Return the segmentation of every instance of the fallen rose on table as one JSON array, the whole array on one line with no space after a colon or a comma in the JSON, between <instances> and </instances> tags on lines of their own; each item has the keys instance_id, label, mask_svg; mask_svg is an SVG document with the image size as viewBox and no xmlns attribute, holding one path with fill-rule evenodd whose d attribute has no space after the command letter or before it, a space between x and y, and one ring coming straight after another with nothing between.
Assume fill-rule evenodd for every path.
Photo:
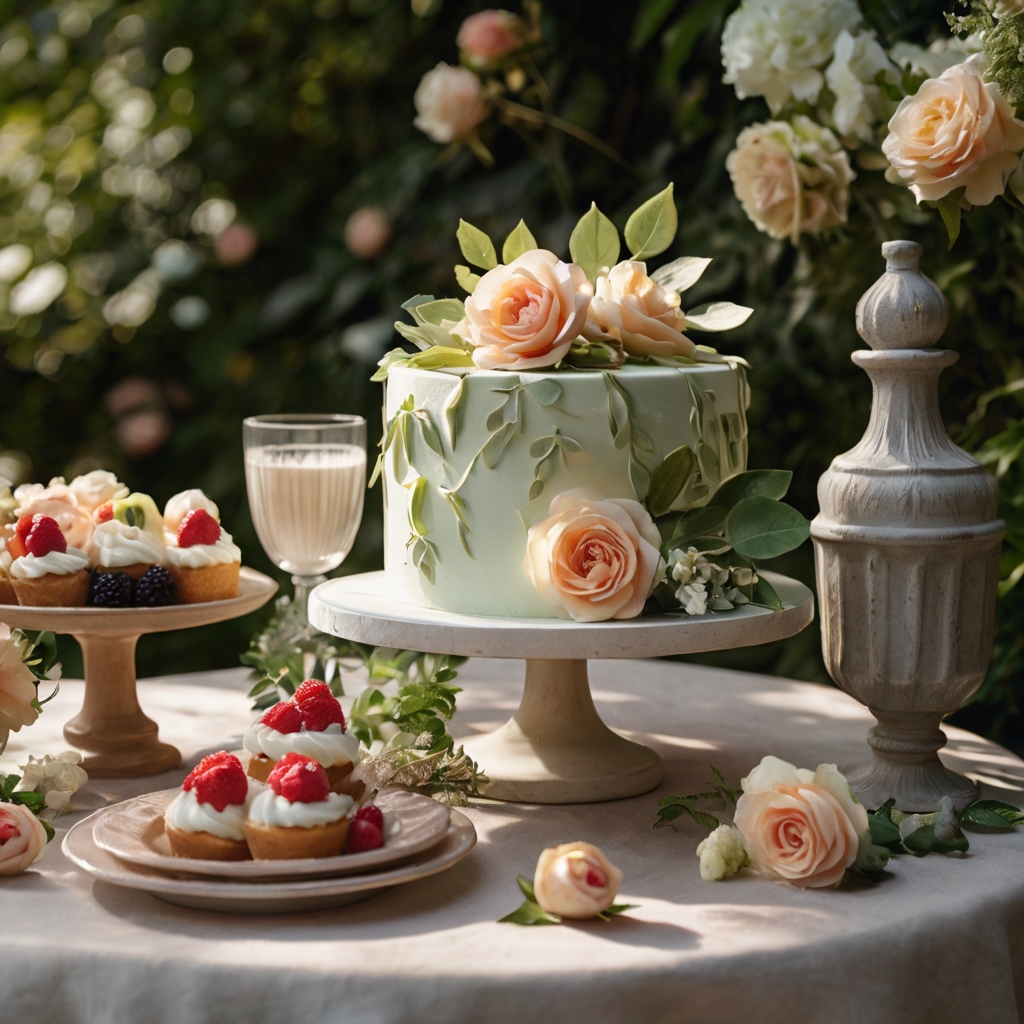
<instances>
[{"instance_id":1,"label":"fallen rose on table","mask_svg":"<svg viewBox=\"0 0 1024 1024\"><path fill-rule=\"evenodd\" d=\"M704 793L661 799L655 828L665 826L686 813L712 832L697 848L703 880L721 881L748 867L761 876L807 888L837 887L848 873L865 881L879 881L888 876L885 869L891 855L965 852L970 846L961 826L1007 831L1024 822L1024 815L1016 807L996 800L979 800L957 813L949 798L943 798L937 811L925 815L898 811L892 799L875 811L865 810L836 766L822 763L814 773L768 755L742 782L740 791L731 790L713 766L714 781ZM734 824L723 823L712 811L722 811L734 804ZM712 801L702 810L700 801Z\"/></svg>"},{"instance_id":2,"label":"fallen rose on table","mask_svg":"<svg viewBox=\"0 0 1024 1024\"><path fill-rule=\"evenodd\" d=\"M533 925L561 924L563 919L582 920L597 918L604 921L635 906L628 904L615 904L614 900L622 881L622 872L612 865L598 848L585 842L573 842L544 850L539 857L533 881L520 876L517 881L526 899L516 911L500 919L498 923Z\"/></svg>"}]
</instances>

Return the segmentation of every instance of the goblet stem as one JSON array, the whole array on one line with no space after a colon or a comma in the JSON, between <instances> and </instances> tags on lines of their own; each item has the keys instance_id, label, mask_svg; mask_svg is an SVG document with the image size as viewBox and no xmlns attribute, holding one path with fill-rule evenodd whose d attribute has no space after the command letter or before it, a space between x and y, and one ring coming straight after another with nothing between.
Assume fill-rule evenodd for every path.
<instances>
[{"instance_id":1,"label":"goblet stem","mask_svg":"<svg viewBox=\"0 0 1024 1024\"><path fill-rule=\"evenodd\" d=\"M311 590L328 579L324 574L310 576L292 575L292 582L295 588L294 599L295 605L301 609L303 620L308 622L308 601Z\"/></svg>"}]
</instances>

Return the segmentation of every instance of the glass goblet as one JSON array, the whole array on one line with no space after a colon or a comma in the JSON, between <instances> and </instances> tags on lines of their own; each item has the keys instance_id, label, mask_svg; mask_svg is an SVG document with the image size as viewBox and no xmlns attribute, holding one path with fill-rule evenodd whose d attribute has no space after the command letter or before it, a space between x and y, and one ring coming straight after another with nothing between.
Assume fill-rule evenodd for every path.
<instances>
[{"instance_id":1,"label":"glass goblet","mask_svg":"<svg viewBox=\"0 0 1024 1024\"><path fill-rule=\"evenodd\" d=\"M361 416L338 414L259 415L244 419L243 432L246 483L251 514L257 534L266 553L278 567L292 574L296 602L306 619L309 592L344 561L354 542L362 516L366 478L366 422Z\"/></svg>"}]
</instances>

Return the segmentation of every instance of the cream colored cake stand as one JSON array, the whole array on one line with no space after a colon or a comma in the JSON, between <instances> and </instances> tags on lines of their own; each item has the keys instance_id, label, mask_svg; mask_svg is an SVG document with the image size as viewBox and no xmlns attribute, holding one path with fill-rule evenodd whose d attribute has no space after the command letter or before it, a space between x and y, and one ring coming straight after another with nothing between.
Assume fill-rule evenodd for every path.
<instances>
[{"instance_id":1,"label":"cream colored cake stand","mask_svg":"<svg viewBox=\"0 0 1024 1024\"><path fill-rule=\"evenodd\" d=\"M144 634L196 627L240 617L263 606L277 590L276 582L253 569L241 568L238 596L227 600L152 608L55 608L0 605L0 620L13 627L73 635L81 646L84 664L85 692L82 710L64 726L64 736L74 748L91 753L82 764L90 776L101 778L128 778L160 773L181 764L181 755L177 748L158 739L158 725L144 714L137 700L135 654L138 638Z\"/></svg>"},{"instance_id":2,"label":"cream colored cake stand","mask_svg":"<svg viewBox=\"0 0 1024 1024\"><path fill-rule=\"evenodd\" d=\"M642 658L736 648L782 639L800 631L812 621L814 611L811 591L795 580L765 572L785 605L781 612L749 607L697 617L669 615L587 624L558 619L486 617L440 611L407 604L391 597L383 571L333 579L315 588L309 599L309 621L325 632L357 642L436 653L527 660L523 701L513 718L494 733L469 739L464 746L490 778L485 795L508 801L549 804L605 801L645 793L660 783L663 768L658 753L611 731L598 716L589 688L587 660L591 658Z\"/></svg>"}]
</instances>

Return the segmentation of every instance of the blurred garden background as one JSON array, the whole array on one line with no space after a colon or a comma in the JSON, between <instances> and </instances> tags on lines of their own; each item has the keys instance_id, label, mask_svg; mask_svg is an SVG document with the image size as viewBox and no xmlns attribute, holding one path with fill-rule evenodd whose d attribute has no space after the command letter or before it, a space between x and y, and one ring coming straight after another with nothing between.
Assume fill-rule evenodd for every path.
<instances>
[{"instance_id":1,"label":"blurred garden background","mask_svg":"<svg viewBox=\"0 0 1024 1024\"><path fill-rule=\"evenodd\" d=\"M816 513L815 483L832 458L857 442L867 421L871 384L848 357L861 343L854 329L855 301L884 268L878 246L892 237L921 241L924 270L945 289L952 310L944 343L961 357L943 377L943 412L955 440L984 459L1001 480L1003 517L1010 521L993 669L977 698L953 720L1024 750L1024 582L1014 586L1024 554L1024 213L1000 199L971 211L952 250L940 212L885 179L878 135L854 130L844 140L852 173L842 217L778 239L754 226L737 199L725 162L742 129L772 116L764 98L722 82L721 32L735 5L721 0L644 0L640 3L529 2L503 23L516 42L508 54L459 32L481 5L460 0L78 0L54 3L0 2L0 472L16 483L108 467L159 503L186 487L201 487L217 501L247 563L284 580L263 554L249 519L242 468L241 419L250 414L301 411L357 412L368 418L371 449L380 435L380 386L369 381L378 358L401 341L392 326L412 294L460 295L450 267L460 260L455 234L460 216L500 239L523 217L542 245L565 257L571 228L593 200L621 227L627 213L673 180L681 230L665 259L691 254L715 259L687 303L724 298L756 308L747 325L720 337L720 348L751 362L750 466L793 469L790 501L810 518ZM143 638L138 655L140 676L234 665L270 612L215 627ZM864 0L861 27L887 48L900 40L942 55L951 0ZM816 625L785 643L709 656L707 662L825 682ZM424 109L437 100L416 91L436 64L461 61L478 79L458 101L470 130L450 135ZM370 491L361 532L343 573L382 565L380 491ZM775 567L812 583L813 561L809 543ZM815 117L822 97L789 102L788 113ZM68 674L80 672L78 651L70 642L61 649ZM898 87L914 90L912 60Z\"/></svg>"}]
</instances>

